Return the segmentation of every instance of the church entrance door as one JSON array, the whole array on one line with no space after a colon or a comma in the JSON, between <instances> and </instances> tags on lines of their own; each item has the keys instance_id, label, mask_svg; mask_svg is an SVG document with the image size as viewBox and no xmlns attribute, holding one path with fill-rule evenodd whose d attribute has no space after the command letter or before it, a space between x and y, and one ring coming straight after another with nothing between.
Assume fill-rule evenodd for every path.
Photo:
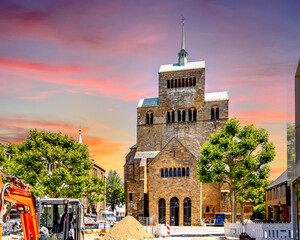
<instances>
[{"instance_id":1,"label":"church entrance door","mask_svg":"<svg viewBox=\"0 0 300 240\"><path fill-rule=\"evenodd\" d=\"M173 197L170 201L170 225L173 226L179 226L179 201L177 197Z\"/></svg>"}]
</instances>

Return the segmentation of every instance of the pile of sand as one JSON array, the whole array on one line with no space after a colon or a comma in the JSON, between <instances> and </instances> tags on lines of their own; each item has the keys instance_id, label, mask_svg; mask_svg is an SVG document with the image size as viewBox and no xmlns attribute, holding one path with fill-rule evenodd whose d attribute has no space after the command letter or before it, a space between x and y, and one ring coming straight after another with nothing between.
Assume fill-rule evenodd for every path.
<instances>
[{"instance_id":1,"label":"pile of sand","mask_svg":"<svg viewBox=\"0 0 300 240\"><path fill-rule=\"evenodd\" d=\"M127 216L124 218L111 229L109 233L102 238L104 240L114 240L139 239L147 239L154 238L154 236L147 231L134 217L131 216Z\"/></svg>"}]
</instances>

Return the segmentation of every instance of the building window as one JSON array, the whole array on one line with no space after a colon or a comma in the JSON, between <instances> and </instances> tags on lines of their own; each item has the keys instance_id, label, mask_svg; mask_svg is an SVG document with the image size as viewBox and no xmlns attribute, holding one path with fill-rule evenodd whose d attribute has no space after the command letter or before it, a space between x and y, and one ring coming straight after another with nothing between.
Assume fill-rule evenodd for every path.
<instances>
[{"instance_id":1,"label":"building window","mask_svg":"<svg viewBox=\"0 0 300 240\"><path fill-rule=\"evenodd\" d=\"M195 109L190 109L189 112L189 121L196 121L197 119L197 110Z\"/></svg>"},{"instance_id":2,"label":"building window","mask_svg":"<svg viewBox=\"0 0 300 240\"><path fill-rule=\"evenodd\" d=\"M132 193L129 193L129 198L131 202L133 198L132 196Z\"/></svg>"},{"instance_id":3,"label":"building window","mask_svg":"<svg viewBox=\"0 0 300 240\"><path fill-rule=\"evenodd\" d=\"M197 112L195 108L193 111L193 121L196 121L197 119Z\"/></svg>"},{"instance_id":4,"label":"building window","mask_svg":"<svg viewBox=\"0 0 300 240\"><path fill-rule=\"evenodd\" d=\"M97 169L93 168L93 174L96 175L97 175Z\"/></svg>"},{"instance_id":5,"label":"building window","mask_svg":"<svg viewBox=\"0 0 300 240\"><path fill-rule=\"evenodd\" d=\"M196 86L196 79L197 78L193 77L193 86Z\"/></svg>"},{"instance_id":6,"label":"building window","mask_svg":"<svg viewBox=\"0 0 300 240\"><path fill-rule=\"evenodd\" d=\"M177 79L175 79L175 88L177 88Z\"/></svg>"},{"instance_id":7,"label":"building window","mask_svg":"<svg viewBox=\"0 0 300 240\"><path fill-rule=\"evenodd\" d=\"M173 88L174 87L173 78L171 81L171 88Z\"/></svg>"},{"instance_id":8,"label":"building window","mask_svg":"<svg viewBox=\"0 0 300 240\"><path fill-rule=\"evenodd\" d=\"M159 209L159 222L160 224L164 224L165 223L166 211L166 205L165 198L164 200L163 198L159 200L159 205L158 203Z\"/></svg>"},{"instance_id":9,"label":"building window","mask_svg":"<svg viewBox=\"0 0 300 240\"><path fill-rule=\"evenodd\" d=\"M192 121L192 110L190 108L189 113L189 121Z\"/></svg>"},{"instance_id":10,"label":"building window","mask_svg":"<svg viewBox=\"0 0 300 240\"><path fill-rule=\"evenodd\" d=\"M215 107L211 108L211 120L215 119L219 119L219 107Z\"/></svg>"},{"instance_id":11,"label":"building window","mask_svg":"<svg viewBox=\"0 0 300 240\"><path fill-rule=\"evenodd\" d=\"M189 85L189 81L187 77L186 79L186 84L185 84L187 88Z\"/></svg>"},{"instance_id":12,"label":"building window","mask_svg":"<svg viewBox=\"0 0 300 240\"><path fill-rule=\"evenodd\" d=\"M189 176L189 168L187 168L186 171L186 176Z\"/></svg>"},{"instance_id":13,"label":"building window","mask_svg":"<svg viewBox=\"0 0 300 240\"><path fill-rule=\"evenodd\" d=\"M178 168L178 177L181 177L181 170L182 169Z\"/></svg>"},{"instance_id":14,"label":"building window","mask_svg":"<svg viewBox=\"0 0 300 240\"><path fill-rule=\"evenodd\" d=\"M219 108L216 108L216 119L219 119Z\"/></svg>"},{"instance_id":15,"label":"building window","mask_svg":"<svg viewBox=\"0 0 300 240\"><path fill-rule=\"evenodd\" d=\"M146 116L146 124L148 125L153 124L153 113L147 113Z\"/></svg>"},{"instance_id":16,"label":"building window","mask_svg":"<svg viewBox=\"0 0 300 240\"><path fill-rule=\"evenodd\" d=\"M192 78L190 78L189 81L189 86L191 87L193 85L192 82Z\"/></svg>"},{"instance_id":17,"label":"building window","mask_svg":"<svg viewBox=\"0 0 300 240\"><path fill-rule=\"evenodd\" d=\"M214 108L211 108L211 119L212 121L215 117L214 110Z\"/></svg>"},{"instance_id":18,"label":"building window","mask_svg":"<svg viewBox=\"0 0 300 240\"><path fill-rule=\"evenodd\" d=\"M170 112L167 112L167 123L170 123Z\"/></svg>"},{"instance_id":19,"label":"building window","mask_svg":"<svg viewBox=\"0 0 300 240\"><path fill-rule=\"evenodd\" d=\"M184 201L184 211L183 216L184 226L191 226L191 199L189 198L185 198Z\"/></svg>"},{"instance_id":20,"label":"building window","mask_svg":"<svg viewBox=\"0 0 300 240\"><path fill-rule=\"evenodd\" d=\"M182 112L182 121L185 122L186 118L186 114L184 109Z\"/></svg>"},{"instance_id":21,"label":"building window","mask_svg":"<svg viewBox=\"0 0 300 240\"><path fill-rule=\"evenodd\" d=\"M182 176L185 177L185 168L182 168Z\"/></svg>"},{"instance_id":22,"label":"building window","mask_svg":"<svg viewBox=\"0 0 300 240\"><path fill-rule=\"evenodd\" d=\"M167 88L170 88L170 80L167 80Z\"/></svg>"},{"instance_id":23,"label":"building window","mask_svg":"<svg viewBox=\"0 0 300 240\"><path fill-rule=\"evenodd\" d=\"M181 79L178 79L178 86L180 89L181 85Z\"/></svg>"},{"instance_id":24,"label":"building window","mask_svg":"<svg viewBox=\"0 0 300 240\"><path fill-rule=\"evenodd\" d=\"M172 123L176 122L175 121L175 111L172 111Z\"/></svg>"},{"instance_id":25,"label":"building window","mask_svg":"<svg viewBox=\"0 0 300 240\"><path fill-rule=\"evenodd\" d=\"M182 82L182 87L185 87L185 79L183 77Z\"/></svg>"},{"instance_id":26,"label":"building window","mask_svg":"<svg viewBox=\"0 0 300 240\"><path fill-rule=\"evenodd\" d=\"M178 122L181 122L181 111L178 111Z\"/></svg>"},{"instance_id":27,"label":"building window","mask_svg":"<svg viewBox=\"0 0 300 240\"><path fill-rule=\"evenodd\" d=\"M161 169L161 177L164 177L164 169Z\"/></svg>"},{"instance_id":28,"label":"building window","mask_svg":"<svg viewBox=\"0 0 300 240\"><path fill-rule=\"evenodd\" d=\"M176 168L174 168L173 173L174 177L177 177L177 173Z\"/></svg>"},{"instance_id":29,"label":"building window","mask_svg":"<svg viewBox=\"0 0 300 240\"><path fill-rule=\"evenodd\" d=\"M165 169L165 177L168 177L168 169Z\"/></svg>"},{"instance_id":30,"label":"building window","mask_svg":"<svg viewBox=\"0 0 300 240\"><path fill-rule=\"evenodd\" d=\"M172 177L172 168L170 168L169 171L169 177Z\"/></svg>"},{"instance_id":31,"label":"building window","mask_svg":"<svg viewBox=\"0 0 300 240\"><path fill-rule=\"evenodd\" d=\"M209 213L209 206L206 206L206 213Z\"/></svg>"}]
</instances>

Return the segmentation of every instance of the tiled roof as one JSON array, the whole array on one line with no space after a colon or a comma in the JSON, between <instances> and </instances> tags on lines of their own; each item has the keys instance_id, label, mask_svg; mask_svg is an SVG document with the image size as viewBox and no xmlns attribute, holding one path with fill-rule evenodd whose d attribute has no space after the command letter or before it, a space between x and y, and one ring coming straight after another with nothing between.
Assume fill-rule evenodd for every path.
<instances>
[{"instance_id":1,"label":"tiled roof","mask_svg":"<svg viewBox=\"0 0 300 240\"><path fill-rule=\"evenodd\" d=\"M286 170L272 183L271 184L267 189L268 190L277 186L278 185L280 185L287 181L287 170Z\"/></svg>"},{"instance_id":2,"label":"tiled roof","mask_svg":"<svg viewBox=\"0 0 300 240\"><path fill-rule=\"evenodd\" d=\"M180 71L189 70L200 69L205 68L205 61L198 61L196 62L188 62L186 65L182 66L181 66L177 64L173 64L161 65L159 71L159 73L165 72L169 72Z\"/></svg>"},{"instance_id":3,"label":"tiled roof","mask_svg":"<svg viewBox=\"0 0 300 240\"><path fill-rule=\"evenodd\" d=\"M137 148L137 144L135 144L131 147L129 148L131 149L136 149Z\"/></svg>"},{"instance_id":4,"label":"tiled roof","mask_svg":"<svg viewBox=\"0 0 300 240\"><path fill-rule=\"evenodd\" d=\"M150 98L146 99L141 99L139 102L137 107L139 108L141 107L145 107L158 106L159 104L159 98Z\"/></svg>"},{"instance_id":5,"label":"tiled roof","mask_svg":"<svg viewBox=\"0 0 300 240\"><path fill-rule=\"evenodd\" d=\"M229 100L228 93L227 91L222 91L224 92L219 92L205 93L205 102L218 101Z\"/></svg>"}]
</instances>

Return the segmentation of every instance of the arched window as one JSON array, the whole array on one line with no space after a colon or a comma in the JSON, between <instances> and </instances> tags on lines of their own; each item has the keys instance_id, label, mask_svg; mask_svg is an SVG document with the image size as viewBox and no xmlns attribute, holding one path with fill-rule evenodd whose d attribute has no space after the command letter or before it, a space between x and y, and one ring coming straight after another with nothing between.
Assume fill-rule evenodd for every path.
<instances>
[{"instance_id":1,"label":"arched window","mask_svg":"<svg viewBox=\"0 0 300 240\"><path fill-rule=\"evenodd\" d=\"M189 176L189 168L187 168L186 171L186 176Z\"/></svg>"},{"instance_id":2,"label":"arched window","mask_svg":"<svg viewBox=\"0 0 300 240\"><path fill-rule=\"evenodd\" d=\"M197 112L195 108L193 111L193 121L196 121L197 119Z\"/></svg>"},{"instance_id":3,"label":"arched window","mask_svg":"<svg viewBox=\"0 0 300 240\"><path fill-rule=\"evenodd\" d=\"M161 169L161 177L164 177L164 169Z\"/></svg>"},{"instance_id":4,"label":"arched window","mask_svg":"<svg viewBox=\"0 0 300 240\"><path fill-rule=\"evenodd\" d=\"M197 78L193 77L193 86L196 86L196 79Z\"/></svg>"},{"instance_id":5,"label":"arched window","mask_svg":"<svg viewBox=\"0 0 300 240\"><path fill-rule=\"evenodd\" d=\"M219 119L219 108L216 108L216 119Z\"/></svg>"},{"instance_id":6,"label":"arched window","mask_svg":"<svg viewBox=\"0 0 300 240\"><path fill-rule=\"evenodd\" d=\"M181 177L181 170L182 169L178 168L178 177Z\"/></svg>"},{"instance_id":7,"label":"arched window","mask_svg":"<svg viewBox=\"0 0 300 240\"><path fill-rule=\"evenodd\" d=\"M189 113L189 121L192 121L192 110L190 108Z\"/></svg>"},{"instance_id":8,"label":"arched window","mask_svg":"<svg viewBox=\"0 0 300 240\"><path fill-rule=\"evenodd\" d=\"M178 226L179 224L179 199L177 197L173 197L170 201L170 225L173 226Z\"/></svg>"},{"instance_id":9,"label":"arched window","mask_svg":"<svg viewBox=\"0 0 300 240\"><path fill-rule=\"evenodd\" d=\"M173 78L171 81L171 88L173 88L174 87Z\"/></svg>"},{"instance_id":10,"label":"arched window","mask_svg":"<svg viewBox=\"0 0 300 240\"><path fill-rule=\"evenodd\" d=\"M175 120L175 111L172 111L172 121L174 124Z\"/></svg>"},{"instance_id":11,"label":"arched window","mask_svg":"<svg viewBox=\"0 0 300 240\"><path fill-rule=\"evenodd\" d=\"M186 118L186 113L184 109L182 112L182 121L185 122Z\"/></svg>"},{"instance_id":12,"label":"arched window","mask_svg":"<svg viewBox=\"0 0 300 240\"><path fill-rule=\"evenodd\" d=\"M170 123L171 122L170 113L171 112L167 112L167 123Z\"/></svg>"},{"instance_id":13,"label":"arched window","mask_svg":"<svg viewBox=\"0 0 300 240\"><path fill-rule=\"evenodd\" d=\"M168 169L165 169L165 177L168 177Z\"/></svg>"},{"instance_id":14,"label":"arched window","mask_svg":"<svg viewBox=\"0 0 300 240\"><path fill-rule=\"evenodd\" d=\"M175 167L173 171L173 176L176 177L177 177L177 171Z\"/></svg>"},{"instance_id":15,"label":"arched window","mask_svg":"<svg viewBox=\"0 0 300 240\"><path fill-rule=\"evenodd\" d=\"M159 200L159 205L158 203L159 209L158 209L159 211L159 223L161 224L165 224L166 207L166 203L165 198L164 200L163 198Z\"/></svg>"},{"instance_id":16,"label":"arched window","mask_svg":"<svg viewBox=\"0 0 300 240\"><path fill-rule=\"evenodd\" d=\"M169 171L169 177L172 177L173 173L172 175L172 168L170 168Z\"/></svg>"},{"instance_id":17,"label":"arched window","mask_svg":"<svg viewBox=\"0 0 300 240\"><path fill-rule=\"evenodd\" d=\"M153 118L153 113L151 113L150 116L150 124L153 124L153 122L154 116Z\"/></svg>"},{"instance_id":18,"label":"arched window","mask_svg":"<svg viewBox=\"0 0 300 240\"><path fill-rule=\"evenodd\" d=\"M215 109L213 108L211 108L211 119L212 121L215 117Z\"/></svg>"},{"instance_id":19,"label":"arched window","mask_svg":"<svg viewBox=\"0 0 300 240\"><path fill-rule=\"evenodd\" d=\"M182 175L184 178L185 174L185 168L182 168Z\"/></svg>"},{"instance_id":20,"label":"arched window","mask_svg":"<svg viewBox=\"0 0 300 240\"><path fill-rule=\"evenodd\" d=\"M178 79L178 86L180 89L181 85L181 79Z\"/></svg>"},{"instance_id":21,"label":"arched window","mask_svg":"<svg viewBox=\"0 0 300 240\"><path fill-rule=\"evenodd\" d=\"M170 80L167 80L167 88L170 88Z\"/></svg>"},{"instance_id":22,"label":"arched window","mask_svg":"<svg viewBox=\"0 0 300 240\"><path fill-rule=\"evenodd\" d=\"M182 82L182 87L185 87L185 79L183 77Z\"/></svg>"},{"instance_id":23,"label":"arched window","mask_svg":"<svg viewBox=\"0 0 300 240\"><path fill-rule=\"evenodd\" d=\"M190 78L189 81L189 86L191 87L193 85L192 82L192 78Z\"/></svg>"},{"instance_id":24,"label":"arched window","mask_svg":"<svg viewBox=\"0 0 300 240\"><path fill-rule=\"evenodd\" d=\"M177 113L178 118L178 122L181 122L181 111L178 111L178 115Z\"/></svg>"},{"instance_id":25,"label":"arched window","mask_svg":"<svg viewBox=\"0 0 300 240\"><path fill-rule=\"evenodd\" d=\"M184 209L183 216L184 226L191 226L191 199L189 198L185 198L184 201Z\"/></svg>"},{"instance_id":26,"label":"arched window","mask_svg":"<svg viewBox=\"0 0 300 240\"><path fill-rule=\"evenodd\" d=\"M146 124L148 125L153 124L153 113L150 112L146 114Z\"/></svg>"},{"instance_id":27,"label":"arched window","mask_svg":"<svg viewBox=\"0 0 300 240\"><path fill-rule=\"evenodd\" d=\"M177 88L177 79L175 79L175 88Z\"/></svg>"}]
</instances>

